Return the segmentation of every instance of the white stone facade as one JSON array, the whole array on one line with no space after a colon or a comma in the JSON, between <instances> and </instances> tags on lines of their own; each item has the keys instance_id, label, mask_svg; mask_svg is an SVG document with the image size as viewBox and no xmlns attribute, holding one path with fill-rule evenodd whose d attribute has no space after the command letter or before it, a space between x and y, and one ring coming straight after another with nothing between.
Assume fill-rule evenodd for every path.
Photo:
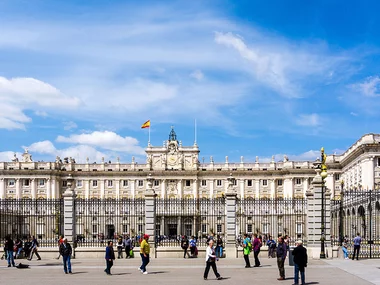
<instances>
[{"instance_id":1,"label":"white stone facade","mask_svg":"<svg viewBox=\"0 0 380 285\"><path fill-rule=\"evenodd\" d=\"M183 198L220 197L226 193L228 183L227 179L231 174L236 179L233 186L239 197L297 197L304 196L310 185L315 173L313 161L289 161L286 156L282 162L277 162L261 163L258 158L253 162L245 162L243 156L238 163L229 161L227 156L224 163L216 163L211 156L209 163L199 163L199 147L195 142L193 146L182 146L181 142L177 140L173 129L167 140L160 147L148 146L146 150L147 159L145 164L138 164L133 157L131 163L122 163L118 160L113 163L108 163L103 160L99 163L90 164L88 160L83 164L75 163L74 159L66 159L62 162L58 156L55 162L33 162L30 154L26 150L21 162L16 158L11 162L0 162L0 199L29 197L34 198L56 198L61 197L67 186L67 178L70 173L75 180L75 193L82 198L137 198L145 196L146 186L146 179L149 173L154 178L153 187L157 196L163 198L174 197ZM326 186L332 191L332 197L339 195L342 180L346 188L354 188L373 189L380 185L380 134L367 134L362 137L345 152L341 155L331 155L327 157L328 176L326 180Z\"/></svg>"}]
</instances>

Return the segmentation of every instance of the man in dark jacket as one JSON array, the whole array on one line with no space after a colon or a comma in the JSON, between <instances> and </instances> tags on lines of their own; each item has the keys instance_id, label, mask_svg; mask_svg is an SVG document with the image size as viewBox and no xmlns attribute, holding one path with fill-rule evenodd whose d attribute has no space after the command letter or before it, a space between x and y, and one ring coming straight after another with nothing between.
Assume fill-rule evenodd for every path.
<instances>
[{"instance_id":1,"label":"man in dark jacket","mask_svg":"<svg viewBox=\"0 0 380 285\"><path fill-rule=\"evenodd\" d=\"M71 245L67 242L67 238L63 238L63 242L60 244L59 251L61 256L63 257L63 261L64 269L65 274L69 274L68 273L72 274L71 265L71 261L72 249Z\"/></svg>"},{"instance_id":2,"label":"man in dark jacket","mask_svg":"<svg viewBox=\"0 0 380 285\"><path fill-rule=\"evenodd\" d=\"M106 262L106 269L103 271L105 271L107 275L111 275L111 268L113 265L113 260L115 260L115 256L113 247L113 243L112 241L108 241L108 245L106 248L106 252L105 256Z\"/></svg>"},{"instance_id":3,"label":"man in dark jacket","mask_svg":"<svg viewBox=\"0 0 380 285\"><path fill-rule=\"evenodd\" d=\"M14 258L13 254L14 248L14 243L11 237L7 235L4 246L4 250L6 251L7 257L8 267L11 267L11 263L14 268L15 266Z\"/></svg>"},{"instance_id":4,"label":"man in dark jacket","mask_svg":"<svg viewBox=\"0 0 380 285\"><path fill-rule=\"evenodd\" d=\"M278 244L276 249L277 261L277 265L279 270L280 276L277 280L281 281L284 280L285 280L285 270L284 265L287 254L287 250L286 245L282 236L281 235L278 239Z\"/></svg>"},{"instance_id":5,"label":"man in dark jacket","mask_svg":"<svg viewBox=\"0 0 380 285\"><path fill-rule=\"evenodd\" d=\"M307 265L307 261L308 257L307 256L307 252L306 248L303 247L302 242L301 240L300 240L296 242L297 247L293 250L292 254L294 257L294 267L295 271L294 276L294 284L292 285L298 285L299 283L299 271L301 274L301 281L303 285L306 284L305 281L305 268Z\"/></svg>"}]
</instances>

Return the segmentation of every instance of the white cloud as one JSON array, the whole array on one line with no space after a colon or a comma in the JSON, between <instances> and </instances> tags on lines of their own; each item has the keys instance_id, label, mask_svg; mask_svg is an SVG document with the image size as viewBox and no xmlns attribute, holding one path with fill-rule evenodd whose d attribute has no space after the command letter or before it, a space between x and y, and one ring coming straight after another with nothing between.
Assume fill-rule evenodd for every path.
<instances>
[{"instance_id":1,"label":"white cloud","mask_svg":"<svg viewBox=\"0 0 380 285\"><path fill-rule=\"evenodd\" d=\"M74 129L78 127L76 123L72 121L70 121L62 123L64 124L64 130L70 130Z\"/></svg>"},{"instance_id":2,"label":"white cloud","mask_svg":"<svg viewBox=\"0 0 380 285\"><path fill-rule=\"evenodd\" d=\"M302 126L307 126L314 127L318 126L322 124L321 119L321 118L318 114L313 113L313 114L300 114L296 120L296 124Z\"/></svg>"},{"instance_id":3,"label":"white cloud","mask_svg":"<svg viewBox=\"0 0 380 285\"><path fill-rule=\"evenodd\" d=\"M8 162L12 161L13 158L14 160L14 155L16 152L16 158L17 156L20 160L22 154L19 152L7 151L3 151L5 152L0 152L0 162Z\"/></svg>"},{"instance_id":4,"label":"white cloud","mask_svg":"<svg viewBox=\"0 0 380 285\"><path fill-rule=\"evenodd\" d=\"M2 103L0 115L0 128L11 129L25 129L25 123L31 122L31 118L25 114L25 110L32 110L43 107L54 110L56 114L64 111L61 109L70 108L74 108L78 106L80 101L78 98L66 96L50 85L44 82L31 78L16 78L8 79L0 76L0 99ZM44 111L37 110L37 115L45 114ZM57 110L58 107L61 110Z\"/></svg>"},{"instance_id":5,"label":"white cloud","mask_svg":"<svg viewBox=\"0 0 380 285\"><path fill-rule=\"evenodd\" d=\"M319 156L320 158L320 151L318 150L309 150L309 151L299 154L278 154L274 155L274 158L275 162L283 161L285 155L288 157L289 161L315 161ZM262 162L269 162L273 159L270 157L262 157L264 158L259 158L259 161Z\"/></svg>"},{"instance_id":6,"label":"white cloud","mask_svg":"<svg viewBox=\"0 0 380 285\"><path fill-rule=\"evenodd\" d=\"M351 87L355 90L359 92L363 95L369 97L379 97L380 95L380 77L378 76L370 76L365 79L364 82L360 83L352 84Z\"/></svg>"},{"instance_id":7,"label":"white cloud","mask_svg":"<svg viewBox=\"0 0 380 285\"><path fill-rule=\"evenodd\" d=\"M36 152L42 154L49 154L53 155L58 152L57 151L57 150L51 141L47 140L43 141L42 141L34 143L29 146L23 146L23 148L28 148L28 150L32 152Z\"/></svg>"},{"instance_id":8,"label":"white cloud","mask_svg":"<svg viewBox=\"0 0 380 285\"><path fill-rule=\"evenodd\" d=\"M190 75L190 77L197 79L199 81L200 81L204 79L204 75L201 70L197 70L193 71Z\"/></svg>"},{"instance_id":9,"label":"white cloud","mask_svg":"<svg viewBox=\"0 0 380 285\"><path fill-rule=\"evenodd\" d=\"M145 153L144 149L137 144L139 144L138 140L132 137L122 137L114 132L106 131L97 131L87 134L71 135L68 137L58 136L56 142L77 144L86 145L103 148L103 149L108 150L122 152L137 154L141 155Z\"/></svg>"},{"instance_id":10,"label":"white cloud","mask_svg":"<svg viewBox=\"0 0 380 285\"><path fill-rule=\"evenodd\" d=\"M34 112L35 115L41 117L47 117L48 116L47 112L42 111L38 111L38 110Z\"/></svg>"}]
</instances>

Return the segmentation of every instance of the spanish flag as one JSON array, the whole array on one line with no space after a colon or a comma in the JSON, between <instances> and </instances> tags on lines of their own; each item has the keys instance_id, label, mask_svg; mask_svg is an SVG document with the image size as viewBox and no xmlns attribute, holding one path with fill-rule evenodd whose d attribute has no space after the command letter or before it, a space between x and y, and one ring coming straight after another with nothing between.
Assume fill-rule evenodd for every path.
<instances>
[{"instance_id":1,"label":"spanish flag","mask_svg":"<svg viewBox=\"0 0 380 285\"><path fill-rule=\"evenodd\" d=\"M150 128L150 120L149 120L145 122L141 127L142 128Z\"/></svg>"}]
</instances>

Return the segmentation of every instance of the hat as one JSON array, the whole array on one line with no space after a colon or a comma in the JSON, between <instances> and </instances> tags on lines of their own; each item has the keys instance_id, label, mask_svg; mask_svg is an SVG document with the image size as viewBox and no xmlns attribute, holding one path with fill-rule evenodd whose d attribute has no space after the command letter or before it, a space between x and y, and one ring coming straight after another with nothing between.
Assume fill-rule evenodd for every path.
<instances>
[{"instance_id":1,"label":"hat","mask_svg":"<svg viewBox=\"0 0 380 285\"><path fill-rule=\"evenodd\" d=\"M150 238L149 237L149 235L145 234L144 234L143 238L146 239Z\"/></svg>"}]
</instances>

